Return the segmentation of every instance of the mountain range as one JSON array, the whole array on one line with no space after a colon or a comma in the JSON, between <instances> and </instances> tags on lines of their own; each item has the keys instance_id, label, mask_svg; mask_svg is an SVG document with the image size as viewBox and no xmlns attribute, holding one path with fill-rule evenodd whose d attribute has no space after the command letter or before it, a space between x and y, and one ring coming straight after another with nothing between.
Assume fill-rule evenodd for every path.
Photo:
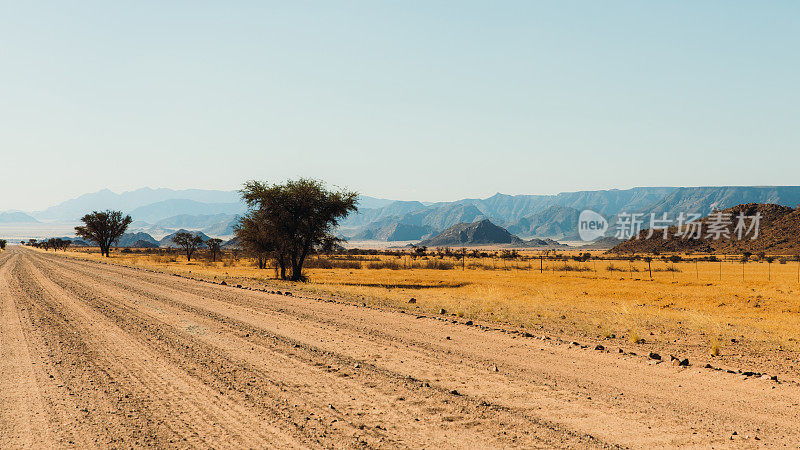
<instances>
[{"instance_id":1,"label":"mountain range","mask_svg":"<svg viewBox=\"0 0 800 450\"><path fill-rule=\"evenodd\" d=\"M677 216L680 212L706 215L715 210L727 208L744 203L766 203L794 207L800 204L800 186L723 186L719 187L655 187L569 192L552 195L508 195L499 193L484 199L471 198L448 202L425 203L418 201L397 201L364 196L359 197L359 210L341 222L337 234L348 239L397 241L426 239L458 223L470 223L487 219L522 238L548 238L568 241L577 239L577 219L582 210L591 209L604 215L613 227L620 213L639 213L646 217L651 213ZM246 209L237 191L189 189L183 190L142 188L117 194L107 189L78 197L40 211L27 212L13 211L0 212L0 226L8 224L44 222L38 226L76 221L83 215L94 210L115 209L131 214L134 220L130 232L146 232L158 240L182 228L222 238L230 237L237 219Z\"/></svg>"},{"instance_id":2,"label":"mountain range","mask_svg":"<svg viewBox=\"0 0 800 450\"><path fill-rule=\"evenodd\" d=\"M577 230L578 218L581 210L590 209L605 216L613 227L621 213L638 213L644 218L665 213L674 219L681 213L695 213L706 215L715 210L729 208L742 203L767 203L793 207L800 204L800 186L772 187L724 186L720 187L640 187L624 190L579 191L549 195L507 195L499 193L486 199L467 199L429 204L418 202L395 202L380 208L362 208L341 223L340 232L342 236L355 239L370 236L381 238L392 235L384 231L397 224L424 227L416 230L423 238L432 236L452 225L488 219L521 238L547 238L570 241L579 240Z\"/></svg>"},{"instance_id":3,"label":"mountain range","mask_svg":"<svg viewBox=\"0 0 800 450\"><path fill-rule=\"evenodd\" d=\"M191 189L183 190L142 188L136 190L124 192L118 194L106 189L94 193L86 194L40 211L31 212L31 215L39 220L46 221L76 221L85 214L94 210L107 209L115 209L130 213L138 208L169 200L189 200L202 203L240 203L239 192L233 191ZM181 214L180 211L169 215ZM138 216L133 218L139 220Z\"/></svg>"}]
</instances>

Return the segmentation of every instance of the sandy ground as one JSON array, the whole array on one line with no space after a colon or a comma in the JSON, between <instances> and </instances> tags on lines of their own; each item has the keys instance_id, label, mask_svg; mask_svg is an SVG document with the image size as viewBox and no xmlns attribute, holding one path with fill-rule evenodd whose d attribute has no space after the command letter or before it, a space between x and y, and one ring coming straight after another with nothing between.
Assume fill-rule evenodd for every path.
<instances>
[{"instance_id":1,"label":"sandy ground","mask_svg":"<svg viewBox=\"0 0 800 450\"><path fill-rule=\"evenodd\" d=\"M0 256L0 448L93 447L205 447L228 448L298 447L634 447L713 446L717 447L796 446L800 441L800 386L793 382L776 381L690 366L685 368L611 351L507 332L494 326L472 325L448 318L430 317L219 285L147 271L77 260L14 247Z\"/></svg>"}]
</instances>

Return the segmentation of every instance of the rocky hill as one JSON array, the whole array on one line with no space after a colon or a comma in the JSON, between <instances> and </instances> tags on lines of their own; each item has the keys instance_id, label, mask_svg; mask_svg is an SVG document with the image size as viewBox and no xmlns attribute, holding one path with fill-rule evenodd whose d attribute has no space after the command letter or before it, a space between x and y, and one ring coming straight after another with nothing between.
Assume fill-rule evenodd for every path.
<instances>
[{"instance_id":1,"label":"rocky hill","mask_svg":"<svg viewBox=\"0 0 800 450\"><path fill-rule=\"evenodd\" d=\"M116 247L134 247L141 248L143 247L142 243L147 243L147 247L158 247L159 243L150 234L142 232L135 232L133 233L129 232L124 234L116 243Z\"/></svg>"},{"instance_id":2,"label":"rocky hill","mask_svg":"<svg viewBox=\"0 0 800 450\"><path fill-rule=\"evenodd\" d=\"M484 244L524 244L523 240L512 234L503 228L496 225L487 219L471 223L459 223L448 228L434 237L422 241L419 245L430 247L439 247Z\"/></svg>"},{"instance_id":3,"label":"rocky hill","mask_svg":"<svg viewBox=\"0 0 800 450\"><path fill-rule=\"evenodd\" d=\"M130 247L135 248L159 248L159 246L157 243L155 244L149 241L143 240L137 240L137 241L133 243Z\"/></svg>"},{"instance_id":4,"label":"rocky hill","mask_svg":"<svg viewBox=\"0 0 800 450\"><path fill-rule=\"evenodd\" d=\"M723 215L731 218L731 223L721 227L725 232L716 240L708 234L712 224L718 221L718 216L712 214L701 219L702 234L699 239L692 238L688 239L676 236L677 227L669 227L666 240L660 230L655 231L651 238L646 239L649 231L642 231L639 235L616 246L609 251L613 253L696 252L730 254L740 254L744 252L794 255L800 253L800 208L796 209L782 205L749 203L740 205L720 211ZM739 214L749 217L761 214L757 239L751 239L754 233L747 234L745 228L742 239L738 239L736 227L738 222L736 218ZM744 222L748 228L752 221L748 220Z\"/></svg>"}]
</instances>

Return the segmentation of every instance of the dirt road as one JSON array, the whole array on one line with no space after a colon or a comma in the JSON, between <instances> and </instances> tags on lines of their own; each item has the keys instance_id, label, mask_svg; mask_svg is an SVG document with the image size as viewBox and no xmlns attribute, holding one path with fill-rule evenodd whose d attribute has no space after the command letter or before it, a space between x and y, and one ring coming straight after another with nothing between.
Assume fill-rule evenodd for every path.
<instances>
[{"instance_id":1,"label":"dirt road","mask_svg":"<svg viewBox=\"0 0 800 450\"><path fill-rule=\"evenodd\" d=\"M232 448L295 447L563 447L750 446L800 444L800 387L794 383L779 383L695 367L679 368L666 363L654 365L641 358L522 336L446 320L325 301L241 289L139 270L71 259L13 247L0 257L0 448L174 446Z\"/></svg>"}]
</instances>

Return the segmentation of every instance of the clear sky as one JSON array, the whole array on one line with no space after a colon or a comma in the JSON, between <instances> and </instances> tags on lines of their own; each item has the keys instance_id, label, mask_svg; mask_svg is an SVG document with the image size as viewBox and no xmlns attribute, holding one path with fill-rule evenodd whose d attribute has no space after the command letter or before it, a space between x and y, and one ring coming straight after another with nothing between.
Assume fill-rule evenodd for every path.
<instances>
[{"instance_id":1,"label":"clear sky","mask_svg":"<svg viewBox=\"0 0 800 450\"><path fill-rule=\"evenodd\" d=\"M374 196L434 201L508 193L539 193L652 185L800 185L800 3L795 1L404 1L129 1L4 1L0 2L0 209L36 210L102 187L118 191L144 187L233 189L249 178L279 181L300 176L315 177Z\"/></svg>"}]
</instances>

